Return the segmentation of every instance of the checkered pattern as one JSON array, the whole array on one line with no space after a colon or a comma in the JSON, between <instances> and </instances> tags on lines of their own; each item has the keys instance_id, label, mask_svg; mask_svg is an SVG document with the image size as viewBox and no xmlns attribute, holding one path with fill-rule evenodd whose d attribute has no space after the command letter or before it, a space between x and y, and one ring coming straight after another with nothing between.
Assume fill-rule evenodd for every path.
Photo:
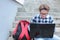
<instances>
[{"instance_id":1,"label":"checkered pattern","mask_svg":"<svg viewBox=\"0 0 60 40\"><path fill-rule=\"evenodd\" d=\"M43 17L42 19L40 15L38 15L34 17L33 18L31 21L31 22L36 23L47 24L55 23L53 22L53 18L51 16L47 15L46 18L43 19Z\"/></svg>"}]
</instances>

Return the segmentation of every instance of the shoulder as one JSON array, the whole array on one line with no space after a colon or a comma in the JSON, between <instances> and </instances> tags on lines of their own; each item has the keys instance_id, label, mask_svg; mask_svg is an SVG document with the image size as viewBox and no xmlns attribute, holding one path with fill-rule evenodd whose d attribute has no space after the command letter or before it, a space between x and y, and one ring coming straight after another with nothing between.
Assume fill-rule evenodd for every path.
<instances>
[{"instance_id":1,"label":"shoulder","mask_svg":"<svg viewBox=\"0 0 60 40\"><path fill-rule=\"evenodd\" d=\"M31 20L31 22L37 22L37 20L39 16L39 14L38 14L34 16L33 16Z\"/></svg>"},{"instance_id":2,"label":"shoulder","mask_svg":"<svg viewBox=\"0 0 60 40\"><path fill-rule=\"evenodd\" d=\"M33 19L37 19L39 16L39 14L38 14L34 16L33 15Z\"/></svg>"},{"instance_id":3,"label":"shoulder","mask_svg":"<svg viewBox=\"0 0 60 40\"><path fill-rule=\"evenodd\" d=\"M53 16L49 15L47 15L47 19L48 17L49 19L52 23L55 23Z\"/></svg>"},{"instance_id":4,"label":"shoulder","mask_svg":"<svg viewBox=\"0 0 60 40\"><path fill-rule=\"evenodd\" d=\"M47 18L49 18L53 19L53 16L51 15L47 15Z\"/></svg>"}]
</instances>

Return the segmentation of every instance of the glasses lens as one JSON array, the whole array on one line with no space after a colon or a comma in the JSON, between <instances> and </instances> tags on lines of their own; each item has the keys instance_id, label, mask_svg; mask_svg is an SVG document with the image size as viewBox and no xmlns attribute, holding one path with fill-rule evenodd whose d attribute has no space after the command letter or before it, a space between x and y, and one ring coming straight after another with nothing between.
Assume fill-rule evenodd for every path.
<instances>
[{"instance_id":1,"label":"glasses lens","mask_svg":"<svg viewBox=\"0 0 60 40\"><path fill-rule=\"evenodd\" d=\"M43 8L40 10L47 10L49 9Z\"/></svg>"}]
</instances>

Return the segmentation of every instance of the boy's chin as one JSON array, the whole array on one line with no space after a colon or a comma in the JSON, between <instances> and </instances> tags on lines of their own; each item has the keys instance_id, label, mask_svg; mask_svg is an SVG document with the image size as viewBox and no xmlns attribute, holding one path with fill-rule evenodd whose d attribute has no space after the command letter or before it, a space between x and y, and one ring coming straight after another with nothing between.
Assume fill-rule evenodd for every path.
<instances>
[{"instance_id":1,"label":"boy's chin","mask_svg":"<svg viewBox=\"0 0 60 40\"><path fill-rule=\"evenodd\" d=\"M46 18L46 14L42 15L41 14L41 18Z\"/></svg>"},{"instance_id":2,"label":"boy's chin","mask_svg":"<svg viewBox=\"0 0 60 40\"><path fill-rule=\"evenodd\" d=\"M42 17L43 19L47 17Z\"/></svg>"}]
</instances>

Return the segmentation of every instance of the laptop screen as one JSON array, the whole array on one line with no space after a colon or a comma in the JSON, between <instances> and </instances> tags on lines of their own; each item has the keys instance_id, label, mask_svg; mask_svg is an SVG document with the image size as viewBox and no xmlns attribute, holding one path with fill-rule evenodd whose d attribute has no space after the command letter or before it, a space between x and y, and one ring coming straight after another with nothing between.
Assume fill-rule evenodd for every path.
<instances>
[{"instance_id":1,"label":"laptop screen","mask_svg":"<svg viewBox=\"0 0 60 40\"><path fill-rule=\"evenodd\" d=\"M35 38L33 37L38 38L52 38L54 33L55 25L56 24L40 24L30 23L30 34L31 38Z\"/></svg>"}]
</instances>

